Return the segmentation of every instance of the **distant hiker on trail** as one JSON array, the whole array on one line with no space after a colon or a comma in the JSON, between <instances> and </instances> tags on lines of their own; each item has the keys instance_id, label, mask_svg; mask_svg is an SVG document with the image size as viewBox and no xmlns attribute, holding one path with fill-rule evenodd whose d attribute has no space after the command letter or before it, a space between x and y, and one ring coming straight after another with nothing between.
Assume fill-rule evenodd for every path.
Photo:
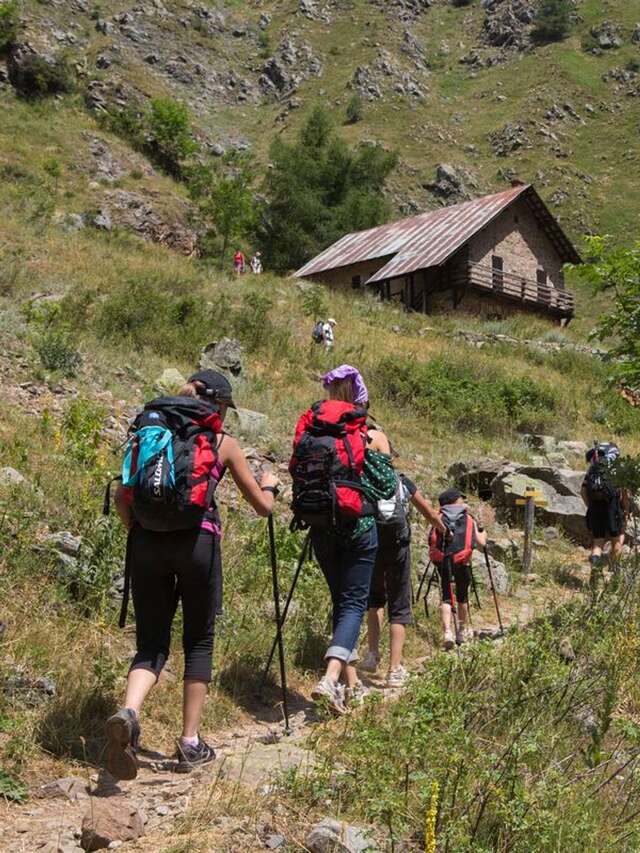
<instances>
[{"instance_id":1,"label":"distant hiker on trail","mask_svg":"<svg viewBox=\"0 0 640 853\"><path fill-rule=\"evenodd\" d=\"M336 325L336 320L330 317L327 321L317 320L312 331L312 338L315 343L323 344L325 351L329 351L333 348L334 340L334 328Z\"/></svg>"},{"instance_id":2,"label":"distant hiker on trail","mask_svg":"<svg viewBox=\"0 0 640 853\"><path fill-rule=\"evenodd\" d=\"M244 274L245 270L246 260L244 255L242 251L238 249L234 255L234 270L237 276Z\"/></svg>"},{"instance_id":3,"label":"distant hiker on trail","mask_svg":"<svg viewBox=\"0 0 640 853\"><path fill-rule=\"evenodd\" d=\"M440 576L442 599L441 612L445 649L450 650L456 643L460 645L473 639L473 635L469 615L468 593L471 580L471 561L474 547L485 548L488 536L471 515L464 501L464 495L457 489L451 488L439 494L440 516L448 531L448 535L444 536L434 528L430 535L430 558L436 567Z\"/></svg>"},{"instance_id":4,"label":"distant hiker on trail","mask_svg":"<svg viewBox=\"0 0 640 853\"><path fill-rule=\"evenodd\" d=\"M260 251L256 253L252 258L250 264L251 269L253 274L258 275L262 274L263 268Z\"/></svg>"},{"instance_id":5,"label":"distant hiker on trail","mask_svg":"<svg viewBox=\"0 0 640 853\"><path fill-rule=\"evenodd\" d=\"M231 385L222 374L206 369L194 374L176 397L163 397L148 403L135 421L123 466L123 481L114 496L119 517L129 532L121 626L126 616L129 577L131 582L136 623L137 651L130 667L123 707L107 720L106 768L118 779L133 779L137 773L136 750L140 734L139 714L147 694L157 682L169 656L171 629L178 602L182 601L184 658L183 729L177 744L177 771L184 772L215 759L215 751L199 736L199 724L211 676L215 615L222 598L221 528L214 492L228 468L243 496L261 517L271 514L277 493L277 477L265 472L257 483L237 441L222 430L227 407L234 407Z\"/></svg>"},{"instance_id":6,"label":"distant hiker on trail","mask_svg":"<svg viewBox=\"0 0 640 853\"><path fill-rule=\"evenodd\" d=\"M606 466L619 457L620 453L619 448L613 443L597 443L586 454L586 460L589 466L580 492L587 508L586 517L586 524L592 536L590 586L595 593L602 577L604 557L602 552L607 540L611 548L609 564L613 568L621 555L625 537L626 518L629 510L629 497L626 491L615 487L611 482Z\"/></svg>"},{"instance_id":7,"label":"distant hiker on trail","mask_svg":"<svg viewBox=\"0 0 640 853\"><path fill-rule=\"evenodd\" d=\"M447 531L435 509L406 476L395 472L389 454L371 450L366 453L363 479L382 485L386 483L386 495L392 490L391 497L384 496L378 500L376 518L378 534L378 548L368 603L368 650L360 664L360 670L375 673L380 662L379 644L385 606L388 606L390 633L390 661L386 686L394 688L403 687L409 674L402 664L403 649L406 638L406 626L412 623L411 602L411 528L409 518L409 504L413 505L441 534Z\"/></svg>"},{"instance_id":8,"label":"distant hiker on trail","mask_svg":"<svg viewBox=\"0 0 640 853\"><path fill-rule=\"evenodd\" d=\"M331 592L333 636L325 657L327 664L326 673L311 693L313 699L327 701L332 711L342 715L349 705L357 705L362 701L365 691L357 676L355 666L359 633L366 608L377 548L377 531L374 514L375 495L371 494L363 480L365 449L389 454L389 444L384 434L367 426L367 390L359 370L349 365L342 365L324 376L322 381L329 398L314 404L299 420L296 428L293 453L289 468L293 481L293 501L294 523L303 528L310 527L312 547ZM346 688L339 681L343 677Z\"/></svg>"}]
</instances>

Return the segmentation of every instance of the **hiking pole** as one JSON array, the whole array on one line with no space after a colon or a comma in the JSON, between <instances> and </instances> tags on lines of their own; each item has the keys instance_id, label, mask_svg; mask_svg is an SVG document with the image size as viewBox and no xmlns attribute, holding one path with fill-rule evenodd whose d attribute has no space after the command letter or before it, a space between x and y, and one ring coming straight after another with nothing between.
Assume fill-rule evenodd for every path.
<instances>
[{"instance_id":1,"label":"hiking pole","mask_svg":"<svg viewBox=\"0 0 640 853\"><path fill-rule=\"evenodd\" d=\"M301 570L309 551L310 541L310 532L308 532L304 540L302 549L297 566L282 613L281 620L280 619L282 629L285 623L298 579ZM276 634L261 679L258 693L262 693L278 644L278 634Z\"/></svg>"},{"instance_id":2,"label":"hiking pole","mask_svg":"<svg viewBox=\"0 0 640 853\"><path fill-rule=\"evenodd\" d=\"M426 579L429 572L429 568L431 565L431 561L429 561L426 567L422 577L419 584L415 600L416 602L420 600L420 596L423 585Z\"/></svg>"},{"instance_id":3,"label":"hiking pole","mask_svg":"<svg viewBox=\"0 0 640 853\"><path fill-rule=\"evenodd\" d=\"M457 612L457 603L455 595L455 590L452 561L450 557L446 557L442 568L448 572L448 584L451 604L450 604L456 639L456 645L459 635L459 624Z\"/></svg>"},{"instance_id":4,"label":"hiking pole","mask_svg":"<svg viewBox=\"0 0 640 853\"><path fill-rule=\"evenodd\" d=\"M504 629L500 613L497 596L492 574L488 552L485 546L483 550L491 588L499 624L501 634L504 635Z\"/></svg>"},{"instance_id":5,"label":"hiking pole","mask_svg":"<svg viewBox=\"0 0 640 853\"><path fill-rule=\"evenodd\" d=\"M477 589L475 578L472 566L470 562L469 568L471 583L479 611L481 609L481 605Z\"/></svg>"},{"instance_id":6,"label":"hiking pole","mask_svg":"<svg viewBox=\"0 0 640 853\"><path fill-rule=\"evenodd\" d=\"M284 648L282 632L282 626L280 610L279 587L277 569L277 560L273 514L268 515L268 529L270 549L274 602L275 615L276 621L276 639L278 647L283 704L283 710L285 722L285 734L291 734L289 723Z\"/></svg>"},{"instance_id":7,"label":"hiking pole","mask_svg":"<svg viewBox=\"0 0 640 853\"><path fill-rule=\"evenodd\" d=\"M429 618L428 605L428 597L433 583L435 579L439 574L438 569L435 563L434 564L429 579L424 597L425 613L426 617Z\"/></svg>"}]
</instances>

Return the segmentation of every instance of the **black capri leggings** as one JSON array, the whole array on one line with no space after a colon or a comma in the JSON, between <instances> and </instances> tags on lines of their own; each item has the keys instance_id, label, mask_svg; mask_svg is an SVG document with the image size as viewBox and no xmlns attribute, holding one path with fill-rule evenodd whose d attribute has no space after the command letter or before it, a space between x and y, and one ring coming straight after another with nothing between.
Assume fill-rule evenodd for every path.
<instances>
[{"instance_id":1,"label":"black capri leggings","mask_svg":"<svg viewBox=\"0 0 640 853\"><path fill-rule=\"evenodd\" d=\"M209 682L211 678L215 615L221 608L222 578L220 544L219 537L208 531L199 529L158 533L136 526L130 534L129 551L132 592L136 621L137 650L130 669L145 669L159 675L169 656L172 624L179 600L183 602L183 645L185 660L184 678Z\"/></svg>"},{"instance_id":2,"label":"black capri leggings","mask_svg":"<svg viewBox=\"0 0 640 853\"><path fill-rule=\"evenodd\" d=\"M468 600L468 591L470 583L470 569L468 565L453 565L453 575L455 586L455 593L456 599L459 604L466 604ZM449 585L449 569L444 566L438 566L441 582L442 601L451 605L451 597Z\"/></svg>"}]
</instances>

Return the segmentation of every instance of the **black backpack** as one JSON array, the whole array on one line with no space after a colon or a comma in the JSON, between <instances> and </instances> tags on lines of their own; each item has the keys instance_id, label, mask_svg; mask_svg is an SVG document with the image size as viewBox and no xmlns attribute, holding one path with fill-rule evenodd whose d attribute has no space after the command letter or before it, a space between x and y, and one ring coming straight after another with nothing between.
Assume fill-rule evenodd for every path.
<instances>
[{"instance_id":1,"label":"black backpack","mask_svg":"<svg viewBox=\"0 0 640 853\"><path fill-rule=\"evenodd\" d=\"M618 458L619 452L617 445L610 443L601 443L596 445L587 452L586 457L587 461L591 463L584 481L590 503L611 503L618 495L618 490L610 481L608 466Z\"/></svg>"},{"instance_id":2,"label":"black backpack","mask_svg":"<svg viewBox=\"0 0 640 853\"><path fill-rule=\"evenodd\" d=\"M313 328L312 333L312 338L315 343L321 343L324 338L324 324L321 320L316 322Z\"/></svg>"}]
</instances>

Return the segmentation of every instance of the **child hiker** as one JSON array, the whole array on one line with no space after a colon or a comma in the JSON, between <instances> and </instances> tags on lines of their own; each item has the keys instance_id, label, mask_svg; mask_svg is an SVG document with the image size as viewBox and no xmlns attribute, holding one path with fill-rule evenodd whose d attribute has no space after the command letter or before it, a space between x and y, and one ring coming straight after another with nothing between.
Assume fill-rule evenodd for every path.
<instances>
[{"instance_id":1,"label":"child hiker","mask_svg":"<svg viewBox=\"0 0 640 853\"><path fill-rule=\"evenodd\" d=\"M432 530L430 537L430 558L440 575L442 599L441 614L445 649L450 650L456 643L460 645L473 639L473 632L470 624L469 613L468 595L471 578L471 561L474 547L485 548L487 541L486 532L478 526L464 502L464 496L457 488L450 488L439 494L440 517L448 532L444 535L436 529Z\"/></svg>"}]
</instances>

